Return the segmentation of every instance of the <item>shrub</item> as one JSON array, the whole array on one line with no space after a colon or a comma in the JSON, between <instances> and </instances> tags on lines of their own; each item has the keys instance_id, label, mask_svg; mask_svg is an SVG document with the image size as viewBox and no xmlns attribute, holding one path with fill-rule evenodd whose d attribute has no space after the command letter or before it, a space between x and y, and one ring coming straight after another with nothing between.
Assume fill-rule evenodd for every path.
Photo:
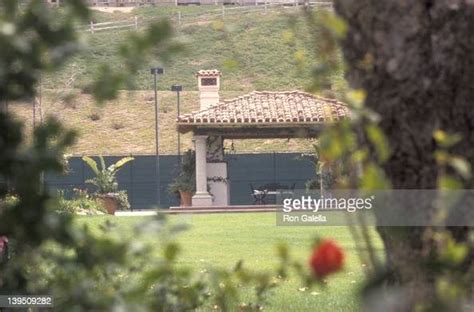
<instances>
[{"instance_id":1,"label":"shrub","mask_svg":"<svg viewBox=\"0 0 474 312\"><path fill-rule=\"evenodd\" d=\"M77 99L76 101L77 92L73 91L72 91L60 95L59 98L62 103L63 103L65 108L74 109L78 108L77 107Z\"/></svg>"},{"instance_id":2,"label":"shrub","mask_svg":"<svg viewBox=\"0 0 474 312\"><path fill-rule=\"evenodd\" d=\"M118 209L121 210L129 210L131 207L128 198L127 192L123 190L122 191L118 191L115 196L118 202Z\"/></svg>"},{"instance_id":3,"label":"shrub","mask_svg":"<svg viewBox=\"0 0 474 312\"><path fill-rule=\"evenodd\" d=\"M75 214L86 215L93 215L104 214L105 210L100 202L88 194L87 190L74 189L74 195L72 199L66 199L62 190L58 192L57 204L55 207L55 211L59 213Z\"/></svg>"},{"instance_id":4,"label":"shrub","mask_svg":"<svg viewBox=\"0 0 474 312\"><path fill-rule=\"evenodd\" d=\"M99 113L97 112L93 112L89 113L87 117L91 120L93 121L97 121L101 119L101 117Z\"/></svg>"},{"instance_id":5,"label":"shrub","mask_svg":"<svg viewBox=\"0 0 474 312\"><path fill-rule=\"evenodd\" d=\"M93 85L91 84L87 84L85 85L81 88L81 92L82 94L86 94L91 95L93 91Z\"/></svg>"},{"instance_id":6,"label":"shrub","mask_svg":"<svg viewBox=\"0 0 474 312\"><path fill-rule=\"evenodd\" d=\"M14 195L7 195L4 199L0 200L0 207L6 206L10 206L14 205L18 203L18 197L17 197Z\"/></svg>"},{"instance_id":7,"label":"shrub","mask_svg":"<svg viewBox=\"0 0 474 312\"><path fill-rule=\"evenodd\" d=\"M116 121L112 123L112 128L115 130L119 130L125 128L125 126L122 122Z\"/></svg>"},{"instance_id":8,"label":"shrub","mask_svg":"<svg viewBox=\"0 0 474 312\"><path fill-rule=\"evenodd\" d=\"M324 172L321 178L321 173L317 172L315 178L307 181L305 185L306 190L320 190L321 188L321 181L322 179L323 188L324 190L328 190L332 189L337 181L333 175L329 172Z\"/></svg>"}]
</instances>

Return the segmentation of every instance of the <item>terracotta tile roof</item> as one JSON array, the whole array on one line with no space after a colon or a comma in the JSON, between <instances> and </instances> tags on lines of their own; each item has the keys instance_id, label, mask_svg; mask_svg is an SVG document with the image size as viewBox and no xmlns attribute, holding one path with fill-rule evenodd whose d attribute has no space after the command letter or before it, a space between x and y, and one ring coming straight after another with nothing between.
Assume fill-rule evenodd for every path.
<instances>
[{"instance_id":1,"label":"terracotta tile roof","mask_svg":"<svg viewBox=\"0 0 474 312\"><path fill-rule=\"evenodd\" d=\"M299 91L281 92L255 92L222 102L205 110L188 114L180 115L177 120L178 124L183 125L216 124L236 123L245 124L312 123L319 123L339 120L349 118L349 110L346 105L336 100L317 97L311 94Z\"/></svg>"},{"instance_id":2,"label":"terracotta tile roof","mask_svg":"<svg viewBox=\"0 0 474 312\"><path fill-rule=\"evenodd\" d=\"M196 76L216 76L216 75L220 76L221 74L221 72L220 71L216 69L211 69L213 70L199 70L196 74Z\"/></svg>"}]
</instances>

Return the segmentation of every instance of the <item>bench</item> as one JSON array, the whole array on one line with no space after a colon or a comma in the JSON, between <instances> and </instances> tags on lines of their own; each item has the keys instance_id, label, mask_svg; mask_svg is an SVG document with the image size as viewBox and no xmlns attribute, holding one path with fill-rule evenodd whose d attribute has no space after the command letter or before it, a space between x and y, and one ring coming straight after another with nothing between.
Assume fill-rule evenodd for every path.
<instances>
[{"instance_id":1,"label":"bench","mask_svg":"<svg viewBox=\"0 0 474 312\"><path fill-rule=\"evenodd\" d=\"M275 196L282 195L292 197L293 195L296 183L293 183L291 187L277 183L269 183L261 186L257 188L254 187L252 183L250 183L251 195L254 199L254 204L261 204L265 205L265 199L268 195L277 197Z\"/></svg>"}]
</instances>

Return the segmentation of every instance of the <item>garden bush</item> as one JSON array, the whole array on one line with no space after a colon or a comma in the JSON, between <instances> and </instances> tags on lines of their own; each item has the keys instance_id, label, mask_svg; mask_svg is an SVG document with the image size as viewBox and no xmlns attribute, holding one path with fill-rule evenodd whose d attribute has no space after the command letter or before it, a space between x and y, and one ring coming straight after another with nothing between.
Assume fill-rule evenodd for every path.
<instances>
[{"instance_id":1,"label":"garden bush","mask_svg":"<svg viewBox=\"0 0 474 312\"><path fill-rule=\"evenodd\" d=\"M66 199L64 195L64 191L59 191L57 199L57 205L55 205L55 211L59 213L65 213L83 215L101 215L106 212L102 204L95 198L89 194L88 194L87 190L74 189L74 196L70 199Z\"/></svg>"}]
</instances>

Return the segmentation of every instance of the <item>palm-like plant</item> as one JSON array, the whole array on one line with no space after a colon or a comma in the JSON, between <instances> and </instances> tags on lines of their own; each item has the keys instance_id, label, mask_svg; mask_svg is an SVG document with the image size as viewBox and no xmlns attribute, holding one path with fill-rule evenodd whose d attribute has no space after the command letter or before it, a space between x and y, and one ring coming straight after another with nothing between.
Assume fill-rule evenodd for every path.
<instances>
[{"instance_id":1,"label":"palm-like plant","mask_svg":"<svg viewBox=\"0 0 474 312\"><path fill-rule=\"evenodd\" d=\"M85 156L81 159L89 166L96 176L94 178L86 180L86 183L94 184L97 188L97 194L103 194L116 193L118 190L118 185L116 177L116 173L126 164L135 159L132 157L126 157L121 159L114 164L107 167L103 157L99 155L100 165L100 170L98 164L95 160L87 156Z\"/></svg>"}]
</instances>

